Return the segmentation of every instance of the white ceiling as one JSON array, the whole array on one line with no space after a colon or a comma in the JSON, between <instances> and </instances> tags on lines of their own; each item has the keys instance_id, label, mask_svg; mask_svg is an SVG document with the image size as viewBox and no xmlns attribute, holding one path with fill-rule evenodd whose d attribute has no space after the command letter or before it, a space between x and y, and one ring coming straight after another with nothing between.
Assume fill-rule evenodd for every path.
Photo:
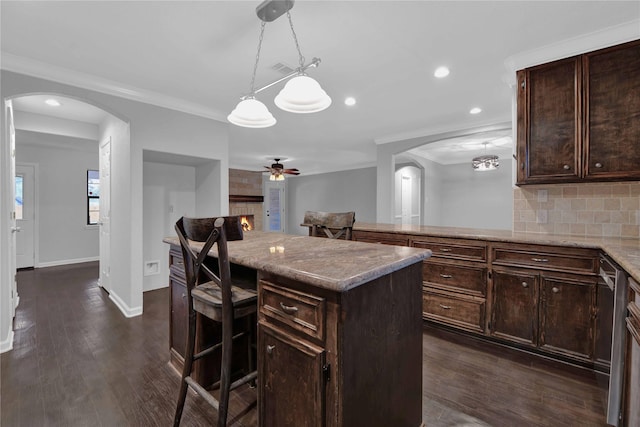
<instances>
[{"instance_id":1,"label":"white ceiling","mask_svg":"<svg viewBox=\"0 0 640 427\"><path fill-rule=\"evenodd\" d=\"M640 19L640 1L313 1L297 0L291 12L303 55L323 59L319 68L308 71L334 99L331 108L317 114L297 115L280 111L272 102L281 84L258 95L279 121L272 129L247 129L230 125L230 167L259 170L270 157L287 157L286 167L297 167L305 174L375 165L376 143L397 140L405 136L428 135L512 120L512 91L505 81L512 77L505 66L507 58ZM119 88L120 93L150 98L150 103L168 101L176 108L223 120L248 90L256 52L260 22L254 11L260 1L1 1L1 68L86 86ZM284 17L267 24L256 81L257 87L281 77L270 67L279 62L294 68L298 60L288 24ZM452 69L449 78L434 79L433 70L442 64ZM357 100L355 107L344 106L343 99L353 95ZM469 109L477 105L483 113L470 116Z\"/></svg>"}]
</instances>

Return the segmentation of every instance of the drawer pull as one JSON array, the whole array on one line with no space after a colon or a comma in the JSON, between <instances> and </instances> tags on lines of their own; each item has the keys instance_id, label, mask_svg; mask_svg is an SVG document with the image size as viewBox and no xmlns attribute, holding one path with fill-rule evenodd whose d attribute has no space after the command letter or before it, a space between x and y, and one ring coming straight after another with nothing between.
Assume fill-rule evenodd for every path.
<instances>
[{"instance_id":1,"label":"drawer pull","mask_svg":"<svg viewBox=\"0 0 640 427\"><path fill-rule=\"evenodd\" d=\"M523 281L522 283L522 287L524 288L528 288L529 284L528 286L528 283Z\"/></svg>"},{"instance_id":2,"label":"drawer pull","mask_svg":"<svg viewBox=\"0 0 640 427\"><path fill-rule=\"evenodd\" d=\"M602 163L598 163L600 162L596 163L595 162L595 167L598 168L602 168L603 164L602 166Z\"/></svg>"},{"instance_id":3,"label":"drawer pull","mask_svg":"<svg viewBox=\"0 0 640 427\"><path fill-rule=\"evenodd\" d=\"M443 252L451 252L451 249L447 248L440 248L440 251Z\"/></svg>"},{"instance_id":4,"label":"drawer pull","mask_svg":"<svg viewBox=\"0 0 640 427\"><path fill-rule=\"evenodd\" d=\"M441 304L439 304L440 307L446 310L453 308L450 306L445 305Z\"/></svg>"},{"instance_id":5,"label":"drawer pull","mask_svg":"<svg viewBox=\"0 0 640 427\"><path fill-rule=\"evenodd\" d=\"M553 287L552 290L553 293L557 293L561 290L557 287Z\"/></svg>"},{"instance_id":6,"label":"drawer pull","mask_svg":"<svg viewBox=\"0 0 640 427\"><path fill-rule=\"evenodd\" d=\"M275 345L267 345L266 348L267 354L272 354L274 349L275 349Z\"/></svg>"},{"instance_id":7,"label":"drawer pull","mask_svg":"<svg viewBox=\"0 0 640 427\"><path fill-rule=\"evenodd\" d=\"M545 263L548 262L548 259L544 258L532 258L531 257L532 261L537 262L541 262Z\"/></svg>"},{"instance_id":8,"label":"drawer pull","mask_svg":"<svg viewBox=\"0 0 640 427\"><path fill-rule=\"evenodd\" d=\"M299 309L295 306L288 306L280 302L280 306L283 311L288 314L295 314L298 310Z\"/></svg>"},{"instance_id":9,"label":"drawer pull","mask_svg":"<svg viewBox=\"0 0 640 427\"><path fill-rule=\"evenodd\" d=\"M446 274L440 274L441 277L447 279L449 279L453 277L452 275Z\"/></svg>"},{"instance_id":10,"label":"drawer pull","mask_svg":"<svg viewBox=\"0 0 640 427\"><path fill-rule=\"evenodd\" d=\"M567 164L566 163L563 167L564 170L569 170L570 168L571 167Z\"/></svg>"},{"instance_id":11,"label":"drawer pull","mask_svg":"<svg viewBox=\"0 0 640 427\"><path fill-rule=\"evenodd\" d=\"M186 298L186 293L182 293L182 295L181 295L183 299Z\"/></svg>"}]
</instances>

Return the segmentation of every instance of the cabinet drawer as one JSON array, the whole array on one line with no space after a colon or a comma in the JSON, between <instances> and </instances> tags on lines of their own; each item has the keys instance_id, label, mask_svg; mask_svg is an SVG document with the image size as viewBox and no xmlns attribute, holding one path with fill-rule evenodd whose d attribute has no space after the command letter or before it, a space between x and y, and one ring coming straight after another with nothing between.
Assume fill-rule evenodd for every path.
<instances>
[{"instance_id":1,"label":"cabinet drawer","mask_svg":"<svg viewBox=\"0 0 640 427\"><path fill-rule=\"evenodd\" d=\"M260 280L259 307L260 314L265 316L265 322L270 323L283 324L306 335L324 341L326 303L325 299L317 296L283 288L265 280Z\"/></svg>"},{"instance_id":2,"label":"cabinet drawer","mask_svg":"<svg viewBox=\"0 0 640 427\"><path fill-rule=\"evenodd\" d=\"M184 267L184 264L174 264L170 266L170 279L179 282L184 285L186 284L186 279Z\"/></svg>"},{"instance_id":3,"label":"cabinet drawer","mask_svg":"<svg viewBox=\"0 0 640 427\"><path fill-rule=\"evenodd\" d=\"M425 287L423 290L423 317L426 319L444 323L464 329L476 332L484 332L485 316L485 300L478 300L469 298L465 298L450 294L439 292L430 288Z\"/></svg>"},{"instance_id":4,"label":"cabinet drawer","mask_svg":"<svg viewBox=\"0 0 640 427\"><path fill-rule=\"evenodd\" d=\"M473 242L442 239L430 239L428 240L413 240L410 245L417 248L431 249L432 253L432 257L449 258L476 261L486 261L486 244L482 244L478 242Z\"/></svg>"},{"instance_id":5,"label":"cabinet drawer","mask_svg":"<svg viewBox=\"0 0 640 427\"><path fill-rule=\"evenodd\" d=\"M354 230L353 235L354 240L363 242L372 243L377 243L390 245L405 246L409 246L409 240L408 236L400 235L392 233L374 232Z\"/></svg>"},{"instance_id":6,"label":"cabinet drawer","mask_svg":"<svg viewBox=\"0 0 640 427\"><path fill-rule=\"evenodd\" d=\"M429 261L425 261L423 267L423 281L431 287L435 287L472 294L479 296L485 296L487 284L487 267L479 267L463 266Z\"/></svg>"},{"instance_id":7,"label":"cabinet drawer","mask_svg":"<svg viewBox=\"0 0 640 427\"><path fill-rule=\"evenodd\" d=\"M544 270L566 271L569 272L589 273L596 274L598 262L597 252L591 253L566 253L559 248L557 252L550 248L544 248L537 250L534 248L508 248L494 247L492 253L492 264L528 267Z\"/></svg>"}]
</instances>

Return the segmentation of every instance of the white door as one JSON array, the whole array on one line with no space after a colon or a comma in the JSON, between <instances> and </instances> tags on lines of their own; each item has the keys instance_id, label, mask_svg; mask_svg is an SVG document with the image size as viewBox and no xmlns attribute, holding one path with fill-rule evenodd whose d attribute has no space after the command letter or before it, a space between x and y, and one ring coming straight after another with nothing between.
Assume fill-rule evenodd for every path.
<instances>
[{"instance_id":1,"label":"white door","mask_svg":"<svg viewBox=\"0 0 640 427\"><path fill-rule=\"evenodd\" d=\"M100 195L99 199L100 207L100 216L98 224L100 228L99 239L100 264L99 273L99 285L108 292L111 292L110 269L110 186L111 162L111 139L107 138L100 146L99 154L100 184Z\"/></svg>"},{"instance_id":2,"label":"white door","mask_svg":"<svg viewBox=\"0 0 640 427\"><path fill-rule=\"evenodd\" d=\"M20 231L16 233L16 265L17 269L35 267L35 165L23 165L17 164L15 171L15 201L16 223L17 230Z\"/></svg>"},{"instance_id":3,"label":"white door","mask_svg":"<svg viewBox=\"0 0 640 427\"><path fill-rule=\"evenodd\" d=\"M412 181L411 176L403 175L401 177L401 224L410 224L411 222L412 193Z\"/></svg>"},{"instance_id":4,"label":"white door","mask_svg":"<svg viewBox=\"0 0 640 427\"><path fill-rule=\"evenodd\" d=\"M264 189L265 193L264 216L265 231L270 232L285 232L285 184L281 181L265 181Z\"/></svg>"}]
</instances>

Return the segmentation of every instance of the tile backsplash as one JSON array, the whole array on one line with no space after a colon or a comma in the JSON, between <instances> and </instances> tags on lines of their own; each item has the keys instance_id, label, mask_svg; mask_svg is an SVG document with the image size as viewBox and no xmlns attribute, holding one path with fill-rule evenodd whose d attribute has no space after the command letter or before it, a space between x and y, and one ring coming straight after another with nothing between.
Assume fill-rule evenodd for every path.
<instances>
[{"instance_id":1,"label":"tile backsplash","mask_svg":"<svg viewBox=\"0 0 640 427\"><path fill-rule=\"evenodd\" d=\"M640 182L619 182L615 183L590 183L522 186L514 189L513 231L600 237L640 237Z\"/></svg>"}]
</instances>

